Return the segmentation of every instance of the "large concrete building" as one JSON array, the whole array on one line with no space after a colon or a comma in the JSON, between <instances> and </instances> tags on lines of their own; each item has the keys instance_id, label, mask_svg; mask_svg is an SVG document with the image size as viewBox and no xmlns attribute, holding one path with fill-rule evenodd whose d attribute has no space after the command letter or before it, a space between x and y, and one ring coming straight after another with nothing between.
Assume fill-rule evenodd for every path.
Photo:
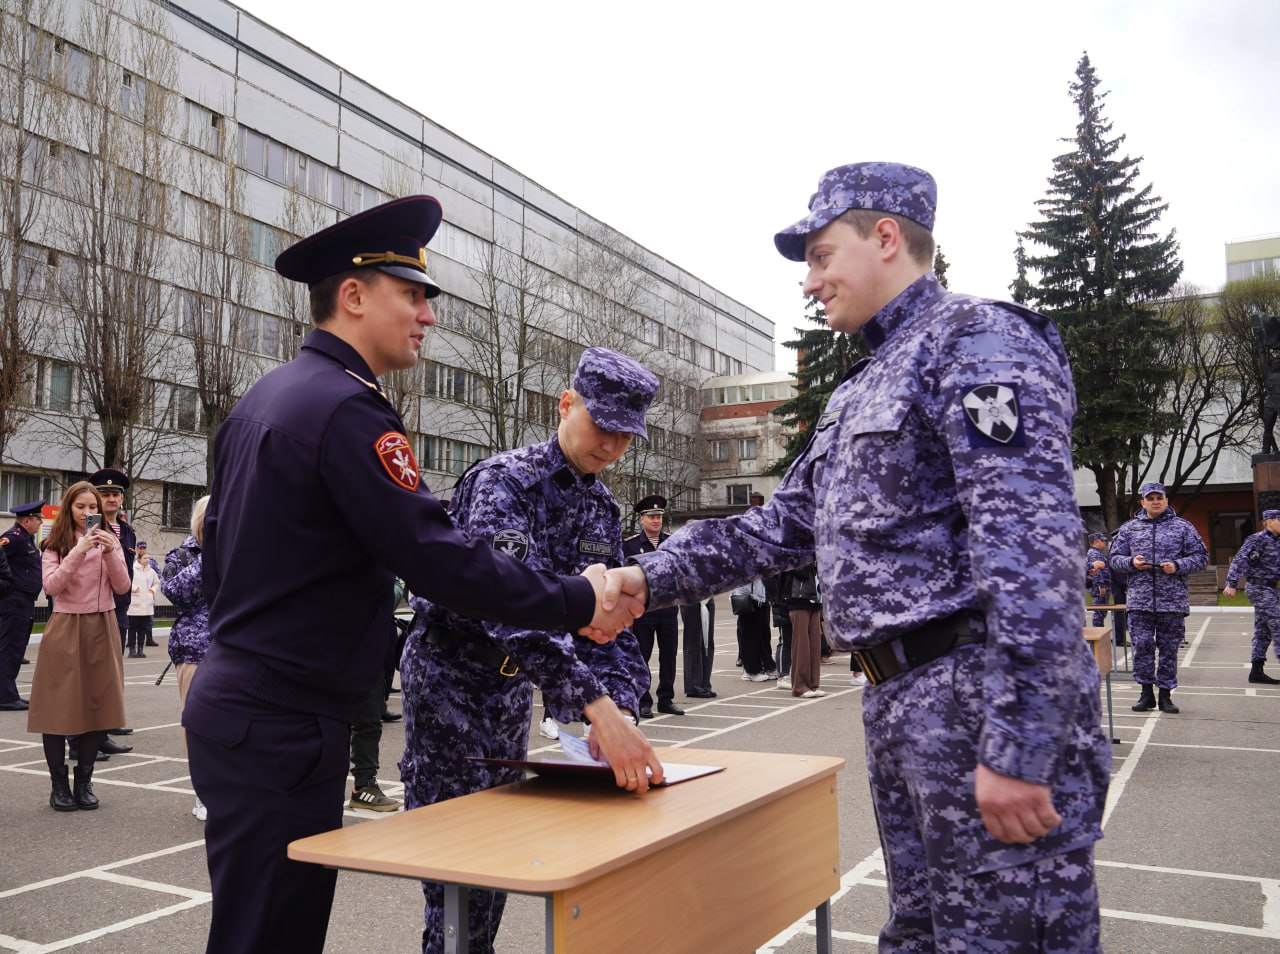
<instances>
[{"instance_id":1,"label":"large concrete building","mask_svg":"<svg viewBox=\"0 0 1280 954\"><path fill-rule=\"evenodd\" d=\"M397 195L424 192L440 197L445 219L429 250L429 270L447 293L435 303L440 320L418 368L388 380L429 486L443 495L466 465L494 451L544 438L555 424L554 404L584 346L603 344L629 353L658 372L664 384L651 418L651 440L636 447L607 477L620 498L660 490L682 511L699 506L699 392L708 376L772 369L774 324L420 114L224 0L26 0L3 7L6 52L0 59L0 137L12 160L0 159L0 184L23 183L0 211L5 256L20 265L0 278L17 289L25 335L23 387L2 413L24 418L1 449L0 510L40 495L54 501L69 482L112 457L138 480L129 506L145 533L166 543L178 538L207 479L208 438L228 403L264 371L294 354L307 328L305 297L274 274L273 257L294 238Z\"/></svg>"}]
</instances>

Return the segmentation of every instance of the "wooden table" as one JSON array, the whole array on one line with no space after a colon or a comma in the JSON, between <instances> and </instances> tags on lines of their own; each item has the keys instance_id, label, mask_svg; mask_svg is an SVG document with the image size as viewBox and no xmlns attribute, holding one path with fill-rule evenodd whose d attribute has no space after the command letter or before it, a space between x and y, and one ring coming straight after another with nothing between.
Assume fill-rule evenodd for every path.
<instances>
[{"instance_id":1,"label":"wooden table","mask_svg":"<svg viewBox=\"0 0 1280 954\"><path fill-rule=\"evenodd\" d=\"M287 849L290 859L352 870L440 882L445 888L445 954L467 952L467 886L546 897L546 954L652 951L675 954L754 950L812 909L817 913L817 952L831 954L830 898L840 886L836 774L845 761L832 757L683 749L657 749L660 760L725 766L727 771L633 796L610 785L578 786L538 777L295 841Z\"/></svg>"},{"instance_id":2,"label":"wooden table","mask_svg":"<svg viewBox=\"0 0 1280 954\"><path fill-rule=\"evenodd\" d=\"M1114 667L1126 672L1130 672L1129 649L1129 642L1127 638L1122 644L1117 644L1117 639L1124 635L1124 630L1123 626L1127 609L1127 604L1090 604L1086 603L1086 611L1109 612L1113 614L1114 624L1112 628L1111 640L1113 651L1113 660L1115 651L1123 651L1123 664Z\"/></svg>"},{"instance_id":3,"label":"wooden table","mask_svg":"<svg viewBox=\"0 0 1280 954\"><path fill-rule=\"evenodd\" d=\"M1105 683L1110 738L1113 744L1118 744L1120 740L1115 736L1114 727L1111 675L1113 668L1113 658L1111 637L1112 631L1110 627L1099 627L1085 626L1083 630L1085 640L1089 643L1100 673Z\"/></svg>"}]
</instances>

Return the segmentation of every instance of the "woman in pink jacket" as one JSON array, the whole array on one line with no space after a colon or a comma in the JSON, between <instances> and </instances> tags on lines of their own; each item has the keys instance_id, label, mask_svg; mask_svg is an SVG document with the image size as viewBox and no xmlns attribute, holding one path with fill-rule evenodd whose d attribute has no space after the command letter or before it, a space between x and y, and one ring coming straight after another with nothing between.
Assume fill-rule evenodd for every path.
<instances>
[{"instance_id":1,"label":"woman in pink jacket","mask_svg":"<svg viewBox=\"0 0 1280 954\"><path fill-rule=\"evenodd\" d=\"M94 485L81 481L68 488L43 550L43 590L54 598L54 611L41 639L31 690L28 731L42 733L44 750L52 781L50 804L56 811L93 810L99 806L91 785L95 756L106 728L125 724L122 660L113 593L129 593L130 581L121 545L112 532L98 528L86 533L86 517L101 513L101 499ZM70 789L65 758L65 737L80 735L74 792Z\"/></svg>"}]
</instances>

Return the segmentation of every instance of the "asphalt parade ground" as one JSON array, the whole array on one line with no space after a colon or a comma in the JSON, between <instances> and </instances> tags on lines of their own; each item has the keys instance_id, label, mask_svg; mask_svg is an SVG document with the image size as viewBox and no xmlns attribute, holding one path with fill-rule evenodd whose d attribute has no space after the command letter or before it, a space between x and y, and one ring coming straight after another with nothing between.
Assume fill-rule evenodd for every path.
<instances>
[{"instance_id":1,"label":"asphalt parade ground","mask_svg":"<svg viewBox=\"0 0 1280 954\"><path fill-rule=\"evenodd\" d=\"M1127 672L1114 672L1115 760L1102 840L1097 851L1104 948L1109 952L1280 952L1280 688L1247 683L1252 613L1202 610L1189 617L1175 700L1181 714L1132 713L1138 690ZM173 673L158 688L154 683L167 661L162 630L146 659L125 659L126 701L134 751L98 764L93 781L102 806L97 812L55 813L48 805L49 783L39 737L25 732L25 713L0 711L0 951L165 954L204 951L210 898L200 822L190 814L194 800L181 743ZM885 880L865 777L859 689L850 687L847 655L821 670L826 697L802 701L768 683L743 682L735 666L734 624L724 598L717 617L716 700L687 699L676 689L685 716L660 716L642 724L654 745L835 755L848 761L839 778L841 889L832 902L835 953L872 951L886 914ZM325 948L334 954L417 951L420 943L422 900L419 882L342 872ZM538 898L512 896L497 942L501 954L532 954L543 950L544 903ZM815 943L812 913L759 948L768 954L812 952ZM396 763L404 738L400 722L384 726L380 779L387 794L400 795ZM615 950L653 951L642 923ZM343 824L376 824L386 815L348 810ZM532 731L531 752L552 751L554 745ZM33 667L26 666L18 679L25 698ZM1280 677L1273 658L1267 670Z\"/></svg>"}]
</instances>

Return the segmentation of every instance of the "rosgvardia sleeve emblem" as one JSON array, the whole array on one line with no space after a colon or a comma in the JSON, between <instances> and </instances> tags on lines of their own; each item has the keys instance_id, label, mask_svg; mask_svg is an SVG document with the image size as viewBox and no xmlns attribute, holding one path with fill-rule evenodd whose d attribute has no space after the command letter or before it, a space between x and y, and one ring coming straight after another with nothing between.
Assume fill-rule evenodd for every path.
<instances>
[{"instance_id":1,"label":"rosgvardia sleeve emblem","mask_svg":"<svg viewBox=\"0 0 1280 954\"><path fill-rule=\"evenodd\" d=\"M419 470L409 441L404 434L397 432L386 432L376 440L374 446L375 452L387 473L396 484L409 491L416 491L420 482Z\"/></svg>"}]
</instances>

